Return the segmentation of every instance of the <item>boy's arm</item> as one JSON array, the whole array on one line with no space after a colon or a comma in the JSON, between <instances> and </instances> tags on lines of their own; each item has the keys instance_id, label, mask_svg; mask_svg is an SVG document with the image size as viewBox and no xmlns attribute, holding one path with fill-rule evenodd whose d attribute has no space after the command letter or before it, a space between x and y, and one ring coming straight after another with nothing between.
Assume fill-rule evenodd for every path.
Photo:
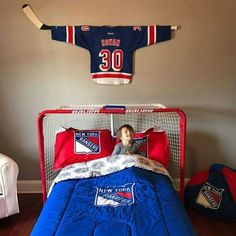
<instances>
[{"instance_id":1,"label":"boy's arm","mask_svg":"<svg viewBox=\"0 0 236 236\"><path fill-rule=\"evenodd\" d=\"M120 154L119 147L119 145L117 144L114 149L112 153L112 155L116 155Z\"/></svg>"}]
</instances>

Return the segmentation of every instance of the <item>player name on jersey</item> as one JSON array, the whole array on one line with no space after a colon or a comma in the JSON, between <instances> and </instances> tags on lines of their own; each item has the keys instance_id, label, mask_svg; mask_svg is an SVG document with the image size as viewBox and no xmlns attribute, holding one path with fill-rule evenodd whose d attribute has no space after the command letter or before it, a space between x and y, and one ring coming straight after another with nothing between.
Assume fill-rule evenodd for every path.
<instances>
[{"instance_id":1,"label":"player name on jersey","mask_svg":"<svg viewBox=\"0 0 236 236\"><path fill-rule=\"evenodd\" d=\"M119 47L121 42L120 39L114 39L108 38L110 39L103 39L101 40L101 44L103 47L108 46L115 46Z\"/></svg>"},{"instance_id":2,"label":"player name on jersey","mask_svg":"<svg viewBox=\"0 0 236 236\"><path fill-rule=\"evenodd\" d=\"M91 58L91 72L92 78L96 83L103 84L128 84L131 82L133 62L133 52L139 48L154 44L171 39L171 26L153 26L116 26L112 27L106 26L51 26L52 39L72 44L86 49L90 52Z\"/></svg>"}]
</instances>

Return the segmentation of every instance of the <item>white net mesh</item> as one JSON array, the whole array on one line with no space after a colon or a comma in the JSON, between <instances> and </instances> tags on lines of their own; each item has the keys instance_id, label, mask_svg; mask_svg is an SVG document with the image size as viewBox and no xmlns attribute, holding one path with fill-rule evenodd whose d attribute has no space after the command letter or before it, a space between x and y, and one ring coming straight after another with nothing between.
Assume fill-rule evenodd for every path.
<instances>
[{"instance_id":1,"label":"white net mesh","mask_svg":"<svg viewBox=\"0 0 236 236\"><path fill-rule=\"evenodd\" d=\"M59 172L53 170L55 133L62 127L68 128L73 127L81 130L86 129L104 129L106 128L110 130L115 134L120 126L126 123L131 125L135 131L143 131L152 127L162 129L165 131L168 137L170 149L170 158L169 171L172 177L179 179L183 174L181 168L181 160L183 157L184 150L181 150L181 144L183 141L185 129L181 128L182 117L179 113L179 110L164 108L158 104L146 105L126 105L126 114L114 114L98 113L99 109L103 107L103 105L97 105L75 106L64 107L58 114L58 110L52 110L44 113L42 121L42 126L39 132L42 132L42 138L41 143L43 143L43 157L44 161L46 185L46 192L48 192L51 183ZM157 109L154 113L153 108Z\"/></svg>"}]
</instances>

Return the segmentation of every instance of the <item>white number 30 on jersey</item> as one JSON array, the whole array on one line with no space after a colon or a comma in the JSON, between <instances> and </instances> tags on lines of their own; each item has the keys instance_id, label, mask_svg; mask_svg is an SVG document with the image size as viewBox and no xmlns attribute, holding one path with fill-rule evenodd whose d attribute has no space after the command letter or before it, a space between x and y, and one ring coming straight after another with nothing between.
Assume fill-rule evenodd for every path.
<instances>
[{"instance_id":1,"label":"white number 30 on jersey","mask_svg":"<svg viewBox=\"0 0 236 236\"><path fill-rule=\"evenodd\" d=\"M123 51L120 49L115 49L114 52L110 52L108 49L104 49L100 51L99 56L100 57L102 58L102 62L99 66L100 70L103 71L107 71L111 68L115 71L120 71L123 67Z\"/></svg>"}]
</instances>

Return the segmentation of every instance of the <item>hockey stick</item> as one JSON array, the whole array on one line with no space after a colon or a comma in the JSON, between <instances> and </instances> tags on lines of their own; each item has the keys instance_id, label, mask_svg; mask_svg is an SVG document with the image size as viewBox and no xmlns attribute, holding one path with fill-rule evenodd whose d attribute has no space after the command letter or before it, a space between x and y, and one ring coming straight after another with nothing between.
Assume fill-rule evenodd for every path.
<instances>
[{"instance_id":1,"label":"hockey stick","mask_svg":"<svg viewBox=\"0 0 236 236\"><path fill-rule=\"evenodd\" d=\"M35 26L41 30L50 30L51 28L51 26L49 26L40 21L38 17L37 17L33 11L33 9L29 6L31 5L26 4L25 3L22 7L24 13L28 18ZM179 26L175 25L172 25L171 28L171 30L178 30Z\"/></svg>"},{"instance_id":2,"label":"hockey stick","mask_svg":"<svg viewBox=\"0 0 236 236\"><path fill-rule=\"evenodd\" d=\"M51 28L51 26L49 26L40 21L38 17L35 14L30 6L31 5L25 4L22 7L22 9L24 13L28 18L35 26L41 30L50 30Z\"/></svg>"}]
</instances>

